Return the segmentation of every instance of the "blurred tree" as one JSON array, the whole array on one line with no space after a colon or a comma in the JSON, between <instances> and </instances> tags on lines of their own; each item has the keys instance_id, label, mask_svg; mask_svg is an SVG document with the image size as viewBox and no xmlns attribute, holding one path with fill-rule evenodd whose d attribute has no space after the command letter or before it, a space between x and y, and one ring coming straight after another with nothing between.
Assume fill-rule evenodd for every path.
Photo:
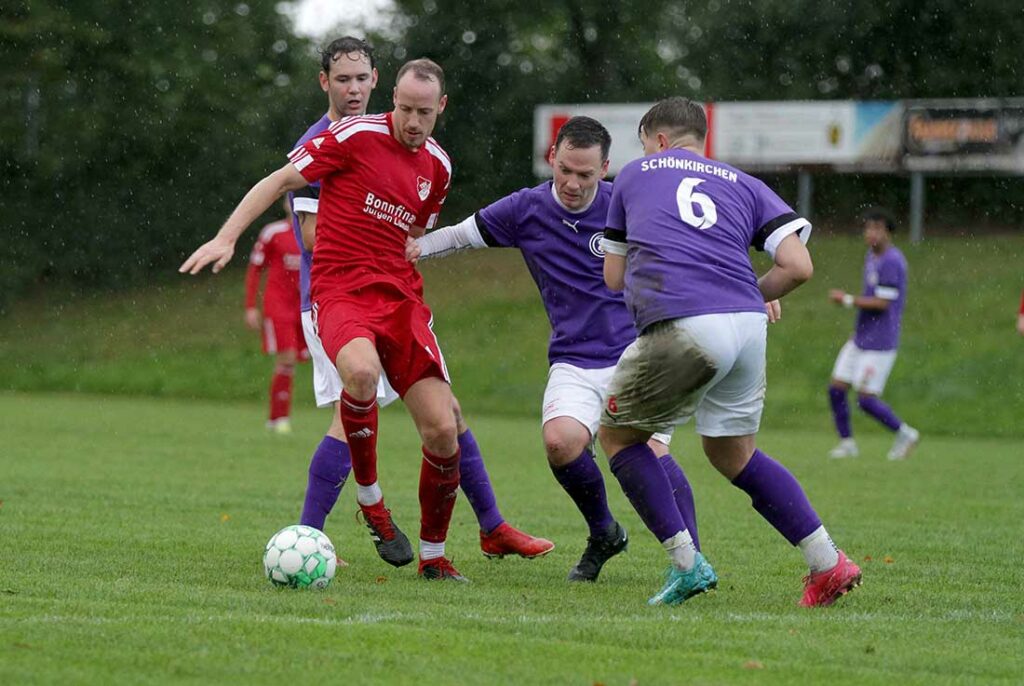
<instances>
[{"instance_id":1,"label":"blurred tree","mask_svg":"<svg viewBox=\"0 0 1024 686\"><path fill-rule=\"evenodd\" d=\"M5 162L1 173L8 237L3 249L0 297L32 283L57 278L83 283L114 285L135 281L155 269L168 270L202 239L209 236L249 184L279 162L314 109L322 107L314 80L316 65L305 41L295 38L283 18L268 4L208 0L155 4L133 0L34 0L14 3L0 21L0 56L5 66L0 82L0 152Z\"/></svg>"}]
</instances>

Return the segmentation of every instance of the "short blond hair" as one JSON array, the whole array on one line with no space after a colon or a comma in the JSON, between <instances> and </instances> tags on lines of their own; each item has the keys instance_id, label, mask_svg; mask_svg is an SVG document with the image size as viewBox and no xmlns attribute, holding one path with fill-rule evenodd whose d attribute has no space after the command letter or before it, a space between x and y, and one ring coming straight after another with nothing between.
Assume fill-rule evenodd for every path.
<instances>
[{"instance_id":1,"label":"short blond hair","mask_svg":"<svg viewBox=\"0 0 1024 686\"><path fill-rule=\"evenodd\" d=\"M427 58L420 58L406 62L398 71L396 78L396 86L403 76L407 73L411 71L416 79L423 81L437 81L440 87L440 94L444 96L445 90L445 79L443 69L435 62Z\"/></svg>"}]
</instances>

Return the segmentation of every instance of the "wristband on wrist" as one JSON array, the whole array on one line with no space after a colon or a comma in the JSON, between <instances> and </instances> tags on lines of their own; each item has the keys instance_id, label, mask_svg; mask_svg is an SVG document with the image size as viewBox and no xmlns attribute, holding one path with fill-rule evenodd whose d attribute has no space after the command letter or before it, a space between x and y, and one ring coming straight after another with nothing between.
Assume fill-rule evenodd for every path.
<instances>
[{"instance_id":1,"label":"wristband on wrist","mask_svg":"<svg viewBox=\"0 0 1024 686\"><path fill-rule=\"evenodd\" d=\"M847 308L852 308L854 305L855 297L851 294L847 293L842 296L842 305Z\"/></svg>"}]
</instances>

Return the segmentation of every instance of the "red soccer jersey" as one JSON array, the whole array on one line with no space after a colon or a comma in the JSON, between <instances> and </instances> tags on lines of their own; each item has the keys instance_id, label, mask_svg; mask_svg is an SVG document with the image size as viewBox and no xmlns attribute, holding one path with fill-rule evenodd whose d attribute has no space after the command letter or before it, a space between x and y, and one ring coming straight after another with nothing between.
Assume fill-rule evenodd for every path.
<instances>
[{"instance_id":1,"label":"red soccer jersey","mask_svg":"<svg viewBox=\"0 0 1024 686\"><path fill-rule=\"evenodd\" d=\"M417 152L412 152L394 137L391 112L387 114L351 117L335 122L321 136L315 137L289 154L289 159L308 182L320 181L321 185L311 280L314 299L323 296L327 289L339 287L350 293L372 283L391 284L408 297L422 298L422 277L405 256L406 238L412 225L433 228L449 189L451 174L450 158L431 137Z\"/></svg>"},{"instance_id":2,"label":"red soccer jersey","mask_svg":"<svg viewBox=\"0 0 1024 686\"><path fill-rule=\"evenodd\" d=\"M298 319L300 307L299 276L301 253L289 222L281 220L267 225L263 228L251 253L246 279L246 308L255 307L261 278L264 271L269 272L263 297L263 317L274 319Z\"/></svg>"}]
</instances>

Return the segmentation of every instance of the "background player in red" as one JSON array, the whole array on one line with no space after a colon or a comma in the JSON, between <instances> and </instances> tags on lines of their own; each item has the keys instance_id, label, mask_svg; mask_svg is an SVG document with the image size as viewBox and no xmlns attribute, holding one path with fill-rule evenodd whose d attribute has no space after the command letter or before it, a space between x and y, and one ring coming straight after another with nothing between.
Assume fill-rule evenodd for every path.
<instances>
[{"instance_id":1,"label":"background player in red","mask_svg":"<svg viewBox=\"0 0 1024 686\"><path fill-rule=\"evenodd\" d=\"M245 288L245 321L249 328L262 331L263 351L276 357L271 382L267 428L276 433L291 433L290 412L294 372L298 360L308 358L299 312L299 280L300 250L292 231L290 205L286 199L284 206L286 218L263 227L250 255ZM257 304L263 273L267 274L266 285L262 297L262 314Z\"/></svg>"},{"instance_id":2,"label":"background player in red","mask_svg":"<svg viewBox=\"0 0 1024 686\"><path fill-rule=\"evenodd\" d=\"M1017 322L1017 329L1020 334L1024 336L1024 292L1022 292L1021 302Z\"/></svg>"},{"instance_id":3,"label":"background player in red","mask_svg":"<svg viewBox=\"0 0 1024 686\"><path fill-rule=\"evenodd\" d=\"M419 573L423 578L465 580L445 556L445 541L459 482L459 456L453 402L444 360L429 324L432 316L422 297L422 277L404 257L407 239L434 225L449 188L452 167L447 155L429 135L446 105L443 70L429 59L409 61L399 69L393 96L394 110L384 115L354 117L332 124L324 136L312 139L289 155L290 163L264 178L249 191L215 237L192 254L179 269L194 274L210 263L217 272L232 258L235 242L248 225L285 193L319 180L321 188L312 276L313 304L318 333L344 384L340 412L350 446L360 505L367 518L391 519L382 499L376 471L377 384L384 371L408 408L424 445L419 491L421 514Z\"/></svg>"}]
</instances>

